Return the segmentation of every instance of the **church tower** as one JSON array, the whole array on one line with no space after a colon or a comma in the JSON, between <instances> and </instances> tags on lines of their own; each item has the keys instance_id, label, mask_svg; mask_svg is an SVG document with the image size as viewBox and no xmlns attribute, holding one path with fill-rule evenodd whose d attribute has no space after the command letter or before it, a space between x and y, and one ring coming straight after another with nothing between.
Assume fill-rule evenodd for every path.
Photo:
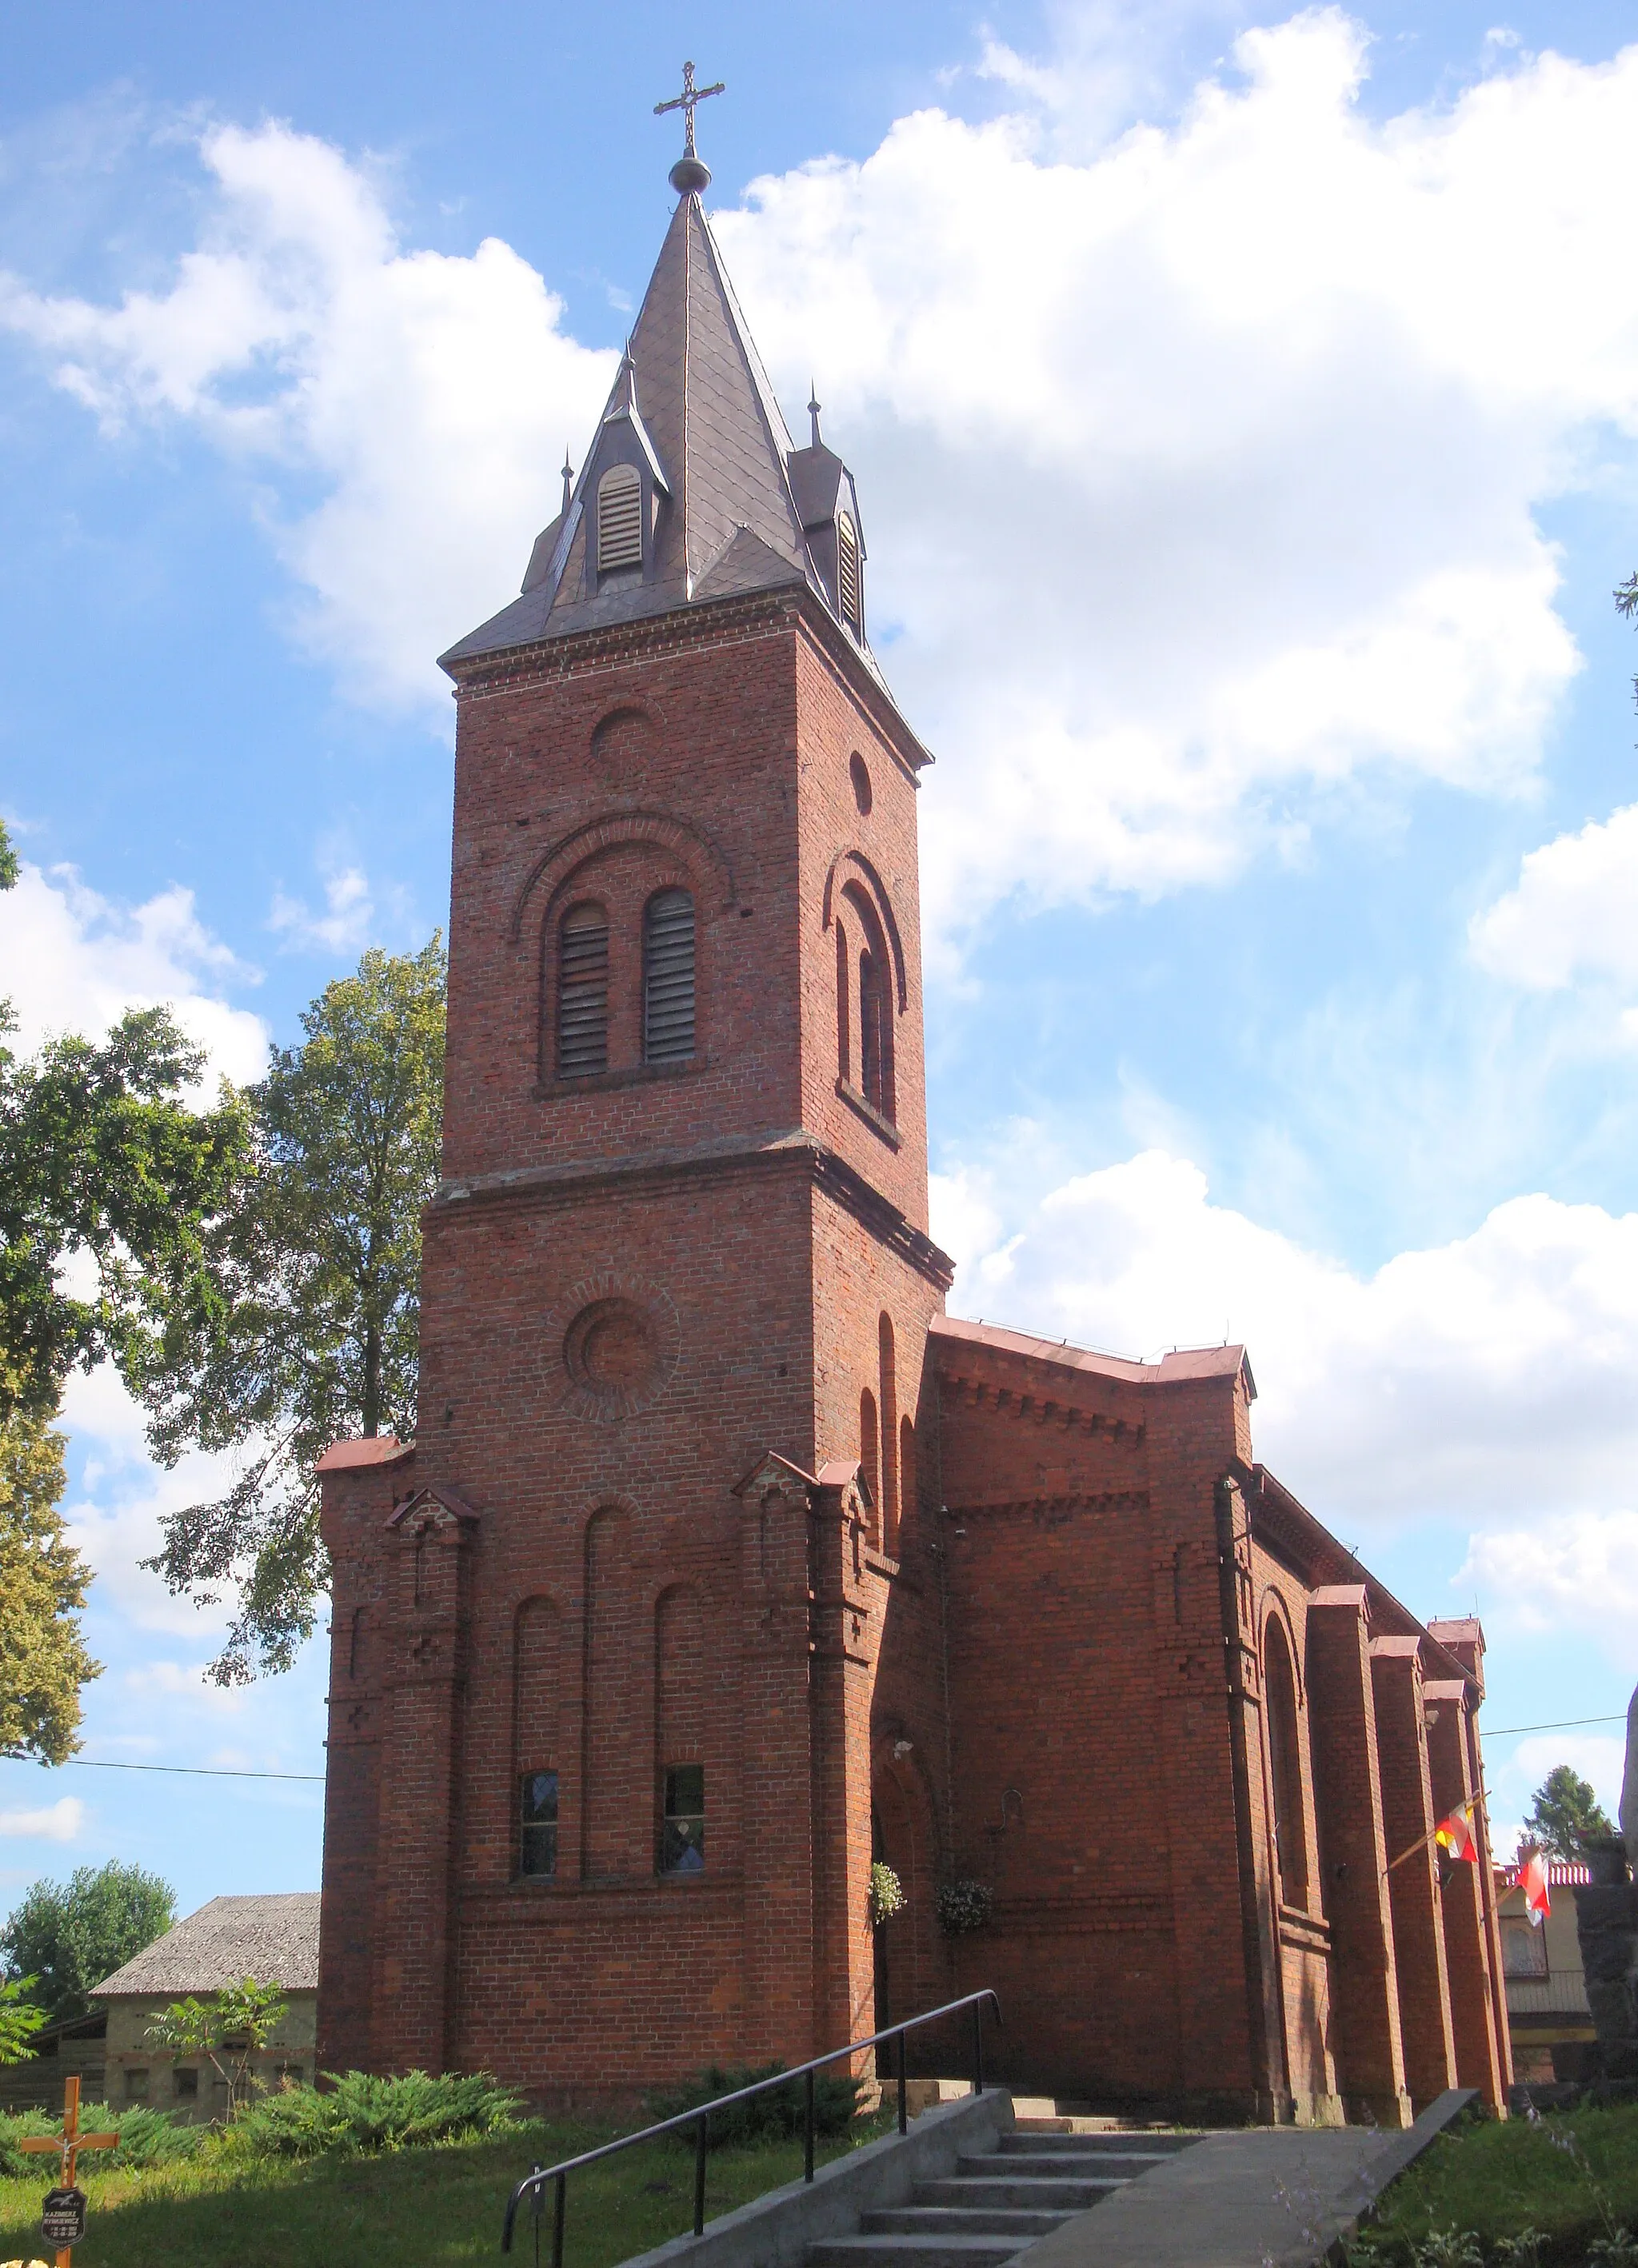
<instances>
[{"instance_id":1,"label":"church tower","mask_svg":"<svg viewBox=\"0 0 1638 2268\"><path fill-rule=\"evenodd\" d=\"M339 1444L325 1461L324 1530L336 1572L321 2027L325 2068L475 2068L557 2097L630 2091L722 2057L801 2060L870 2027L871 1717L885 1624L909 1660L938 1580L906 1580L923 1491L924 1366L951 1267L928 1237L917 842L918 777L930 759L896 709L868 644L864 528L852 474L820 433L795 446L746 328L703 210L690 109L675 210L603 416L513 602L442 657L458 699L444 1179L426 1220L417 1440Z\"/></svg>"}]
</instances>

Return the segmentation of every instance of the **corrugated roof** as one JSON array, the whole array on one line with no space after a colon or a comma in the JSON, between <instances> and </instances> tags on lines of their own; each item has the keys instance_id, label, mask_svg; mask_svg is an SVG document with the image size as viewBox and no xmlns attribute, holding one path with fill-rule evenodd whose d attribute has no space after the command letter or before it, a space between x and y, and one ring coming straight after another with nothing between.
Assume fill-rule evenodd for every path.
<instances>
[{"instance_id":1,"label":"corrugated roof","mask_svg":"<svg viewBox=\"0 0 1638 2268\"><path fill-rule=\"evenodd\" d=\"M203 1994L219 1991L248 1977L292 1991L317 1991L321 1896L317 1892L217 1897L189 1916L92 1990L94 1997Z\"/></svg>"}]
</instances>

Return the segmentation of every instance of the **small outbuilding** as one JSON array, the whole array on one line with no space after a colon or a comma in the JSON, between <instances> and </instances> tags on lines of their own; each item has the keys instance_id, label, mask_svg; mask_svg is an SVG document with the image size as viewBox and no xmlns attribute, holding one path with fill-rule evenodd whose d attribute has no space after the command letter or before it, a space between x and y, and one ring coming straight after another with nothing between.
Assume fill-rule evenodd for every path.
<instances>
[{"instance_id":1,"label":"small outbuilding","mask_svg":"<svg viewBox=\"0 0 1638 2268\"><path fill-rule=\"evenodd\" d=\"M106 2014L105 2087L110 2104L147 2103L175 2112L187 2122L200 2122L227 2114L227 2088L206 2057L172 2055L148 2043L148 2028L173 2002L190 1997L203 1999L248 1977L280 1986L289 1999L285 2015L266 2049L253 2058L252 2070L263 2087L314 2080L319 1954L320 1894L303 1892L217 1897L185 1918L93 1989L92 1998Z\"/></svg>"}]
</instances>

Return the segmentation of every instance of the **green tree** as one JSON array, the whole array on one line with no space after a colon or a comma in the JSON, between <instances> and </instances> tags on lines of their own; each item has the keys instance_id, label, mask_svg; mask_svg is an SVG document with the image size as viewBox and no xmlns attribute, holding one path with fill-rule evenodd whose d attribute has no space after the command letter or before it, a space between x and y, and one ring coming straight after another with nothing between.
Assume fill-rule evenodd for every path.
<instances>
[{"instance_id":1,"label":"green tree","mask_svg":"<svg viewBox=\"0 0 1638 2268\"><path fill-rule=\"evenodd\" d=\"M179 1301L151 1351L143 1392L154 1454L172 1465L191 1447L237 1454L240 1473L225 1497L170 1514L154 1566L174 1593L191 1593L202 1606L234 1594L233 1622L212 1673L224 1684L286 1668L314 1626L317 1599L328 1577L317 1524L316 1460L336 1438L413 1431L418 1371L420 1217L438 1182L440 1145L446 966L440 936L412 957L366 952L355 976L332 983L303 1015L304 1043L275 1052L265 1079L245 1092L252 1130L252 1167L205 1238L207 1289Z\"/></svg>"},{"instance_id":2,"label":"green tree","mask_svg":"<svg viewBox=\"0 0 1638 2268\"><path fill-rule=\"evenodd\" d=\"M0 1755L62 1764L77 1748L81 1687L101 1673L84 1646L77 1617L85 1602L91 1572L66 1539L58 1505L64 1490L63 1438L37 1417L18 1408L0 1421Z\"/></svg>"},{"instance_id":3,"label":"green tree","mask_svg":"<svg viewBox=\"0 0 1638 2268\"><path fill-rule=\"evenodd\" d=\"M49 2021L46 2012L28 1996L36 1980L29 1977L13 1979L0 1984L0 2066L18 2064L30 2058L35 2051L29 2043Z\"/></svg>"},{"instance_id":4,"label":"green tree","mask_svg":"<svg viewBox=\"0 0 1638 2268\"><path fill-rule=\"evenodd\" d=\"M1598 1802L1593 1787L1566 1764L1554 1768L1534 1793L1531 1808L1524 1822L1524 1840L1542 1850L1548 1857L1571 1863L1580 1862L1583 1856L1578 1838L1583 1836L1609 1837L1617 1831Z\"/></svg>"},{"instance_id":5,"label":"green tree","mask_svg":"<svg viewBox=\"0 0 1638 2268\"><path fill-rule=\"evenodd\" d=\"M11 1978L33 1977L26 1994L53 2021L85 2014L90 1991L173 1926L176 1917L174 1894L166 1881L136 1866L111 1861L99 1868L81 1867L63 1884L43 1880L32 1884L0 1933L0 1951Z\"/></svg>"},{"instance_id":6,"label":"green tree","mask_svg":"<svg viewBox=\"0 0 1638 2268\"><path fill-rule=\"evenodd\" d=\"M205 2055L228 2090L230 2117L236 2116L248 2098L254 2080L252 2059L269 2043L287 2012L288 2001L280 1988L247 1977L206 1999L189 1998L171 2004L146 2029L148 2043L177 2055Z\"/></svg>"},{"instance_id":7,"label":"green tree","mask_svg":"<svg viewBox=\"0 0 1638 2268\"><path fill-rule=\"evenodd\" d=\"M15 886L18 878L18 867L15 850L10 841L4 821L0 820L0 891L10 889Z\"/></svg>"},{"instance_id":8,"label":"green tree","mask_svg":"<svg viewBox=\"0 0 1638 2268\"><path fill-rule=\"evenodd\" d=\"M47 1420L55 1414L69 1372L111 1356L133 1381L158 1322L181 1300L208 1301L212 1288L203 1274L203 1225L241 1179L247 1138L244 1109L225 1086L215 1108L196 1114L186 1096L205 1063L164 1009L129 1010L100 1042L70 1035L49 1041L34 1060L21 1060L4 1042L16 1022L0 1001L0 1418L18 1410ZM89 1262L65 1281L66 1265Z\"/></svg>"}]
</instances>

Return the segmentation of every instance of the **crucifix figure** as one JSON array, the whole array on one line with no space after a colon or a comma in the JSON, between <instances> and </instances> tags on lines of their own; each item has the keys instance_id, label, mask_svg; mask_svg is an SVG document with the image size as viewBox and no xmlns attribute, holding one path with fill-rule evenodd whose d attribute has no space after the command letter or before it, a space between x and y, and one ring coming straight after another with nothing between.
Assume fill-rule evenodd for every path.
<instances>
[{"instance_id":1,"label":"crucifix figure","mask_svg":"<svg viewBox=\"0 0 1638 2268\"><path fill-rule=\"evenodd\" d=\"M684 63L682 92L677 97L654 105L655 116L681 108L685 119L685 146L683 155L671 171L671 184L682 195L701 190L710 183L710 173L697 155L695 142L695 110L698 102L726 91L724 81L702 89L695 87L695 65L691 60Z\"/></svg>"}]
</instances>

